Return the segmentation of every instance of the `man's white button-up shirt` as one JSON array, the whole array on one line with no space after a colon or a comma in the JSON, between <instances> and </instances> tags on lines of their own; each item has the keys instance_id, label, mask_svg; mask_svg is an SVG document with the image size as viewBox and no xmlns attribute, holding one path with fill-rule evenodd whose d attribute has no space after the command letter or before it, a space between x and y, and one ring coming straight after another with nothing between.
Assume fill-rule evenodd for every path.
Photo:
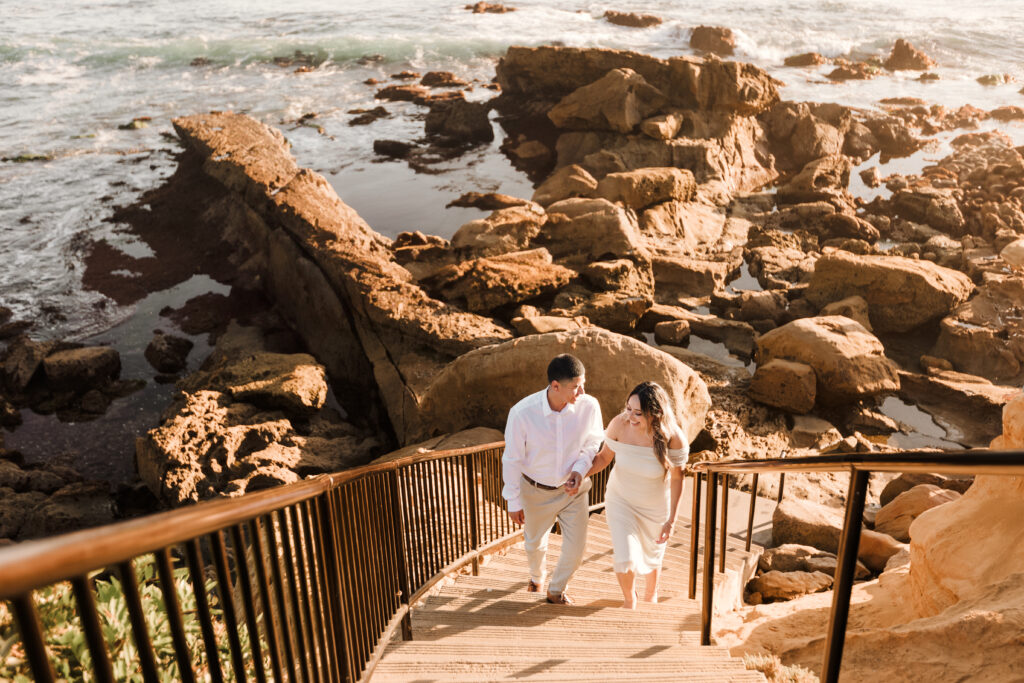
<instances>
[{"instance_id":1,"label":"man's white button-up shirt","mask_svg":"<svg viewBox=\"0 0 1024 683\"><path fill-rule=\"evenodd\" d=\"M557 412L550 407L546 388L522 399L510 410L505 431L505 449L502 459L504 487L502 493L510 513L522 509L520 493L523 473L537 483L560 487L574 470L585 477L603 440L603 427L599 403L593 396L583 395Z\"/></svg>"}]
</instances>

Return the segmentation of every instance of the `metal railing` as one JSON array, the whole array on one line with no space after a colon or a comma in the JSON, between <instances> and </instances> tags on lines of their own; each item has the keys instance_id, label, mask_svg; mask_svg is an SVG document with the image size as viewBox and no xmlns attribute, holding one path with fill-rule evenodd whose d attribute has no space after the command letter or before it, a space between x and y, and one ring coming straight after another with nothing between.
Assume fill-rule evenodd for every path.
<instances>
[{"instance_id":1,"label":"metal railing","mask_svg":"<svg viewBox=\"0 0 1024 683\"><path fill-rule=\"evenodd\" d=\"M749 551L756 501L758 474L766 472L780 472L779 498L781 503L785 472L847 472L851 474L842 531L839 540L836 572L833 585L833 597L821 676L826 683L838 681L859 547L868 482L871 472L910 473L1024 475L1024 451L994 451L977 449L957 452L909 451L887 454L872 453L755 460L736 460L695 463L690 572L690 597L695 598L699 530L700 526L699 509L701 480L706 476L707 484L704 540L701 645L711 645L718 486L722 487L722 514L719 563L719 572L725 571L728 482L730 473L753 475L747 530L746 546Z\"/></svg>"}]
</instances>

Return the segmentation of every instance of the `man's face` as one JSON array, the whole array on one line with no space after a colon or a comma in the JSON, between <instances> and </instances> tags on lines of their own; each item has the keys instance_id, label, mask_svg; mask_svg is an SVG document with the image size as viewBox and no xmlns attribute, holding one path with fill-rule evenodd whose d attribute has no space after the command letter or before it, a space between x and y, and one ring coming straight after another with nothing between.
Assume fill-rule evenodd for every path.
<instances>
[{"instance_id":1,"label":"man's face","mask_svg":"<svg viewBox=\"0 0 1024 683\"><path fill-rule=\"evenodd\" d=\"M556 381L552 383L553 392L557 398L570 404L575 404L578 398L585 394L585 376L580 376L569 380L560 382Z\"/></svg>"}]
</instances>

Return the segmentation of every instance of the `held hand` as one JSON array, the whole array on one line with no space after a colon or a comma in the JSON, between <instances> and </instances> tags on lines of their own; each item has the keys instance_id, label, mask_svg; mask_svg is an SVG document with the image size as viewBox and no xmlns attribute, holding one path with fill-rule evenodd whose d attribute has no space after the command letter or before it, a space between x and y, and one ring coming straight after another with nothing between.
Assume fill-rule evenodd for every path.
<instances>
[{"instance_id":1,"label":"held hand","mask_svg":"<svg viewBox=\"0 0 1024 683\"><path fill-rule=\"evenodd\" d=\"M666 543L670 537L674 526L674 521L667 521L663 526L662 530L660 534L656 540L656 543L661 544Z\"/></svg>"},{"instance_id":2,"label":"held hand","mask_svg":"<svg viewBox=\"0 0 1024 683\"><path fill-rule=\"evenodd\" d=\"M563 486L566 493L571 496L575 496L577 493L582 482L582 475L578 472L573 471L570 476Z\"/></svg>"},{"instance_id":3,"label":"held hand","mask_svg":"<svg viewBox=\"0 0 1024 683\"><path fill-rule=\"evenodd\" d=\"M523 509L515 511L509 511L508 514L509 518L514 524L521 525L525 524L525 513Z\"/></svg>"}]
</instances>

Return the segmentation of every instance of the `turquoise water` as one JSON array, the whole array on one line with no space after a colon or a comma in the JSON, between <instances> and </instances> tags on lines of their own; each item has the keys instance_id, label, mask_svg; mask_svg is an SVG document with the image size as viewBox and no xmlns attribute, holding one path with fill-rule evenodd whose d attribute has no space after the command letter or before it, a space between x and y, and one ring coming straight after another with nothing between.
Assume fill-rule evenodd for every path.
<instances>
[{"instance_id":1,"label":"turquoise water","mask_svg":"<svg viewBox=\"0 0 1024 683\"><path fill-rule=\"evenodd\" d=\"M342 197L380 231L391 236L410 228L450 236L463 222L480 215L468 209L443 209L446 203L468 189L528 195L532 188L497 151L500 140L443 167L448 172L435 176L417 175L400 163L374 163L373 138L415 139L423 135L417 106L402 103L386 104L395 116L366 127L349 127L347 109L374 106L374 89L361 81L405 70L443 69L482 83L492 78L495 61L509 45L558 43L631 49L663 56L687 54L689 30L697 24L725 25L738 31L738 58L762 65L784 82L783 97L872 107L882 97L913 96L954 107L968 103L985 108L1023 103L1024 66L1019 51L1024 19L1017 2L960 3L911 0L898 4L876 0L757 0L684 4L665 0L621 3L510 1L519 11L501 15L475 15L462 9L464 1L433 2L344 0L179 2L70 0L57 3L8 2L3 2L0 26L0 156L48 155L51 161L0 165L0 303L41 321L39 330L48 335L84 337L110 328L132 314L81 288L81 257L91 241L102 238L131 247L119 226L105 222L114 205L130 202L173 170L177 144L168 138L171 117L214 109L241 110L285 131L301 164L326 173ZM822 72L781 68L783 57L812 49L828 56L883 54L897 37L905 37L936 59L941 82L922 85L913 72L839 85L825 82ZM610 8L655 13L666 20L661 26L640 31L611 25L600 18ZM272 61L298 51L310 54L315 70L299 74ZM999 72L1014 75L1019 83L986 89L975 82L977 75ZM121 131L118 127L141 115L152 118L148 128ZM321 131L297 124L301 115L314 112ZM469 97L486 99L493 93L476 85ZM383 60L364 63L367 55L381 55ZM207 59L207 65L191 66L195 58Z\"/></svg>"}]
</instances>

